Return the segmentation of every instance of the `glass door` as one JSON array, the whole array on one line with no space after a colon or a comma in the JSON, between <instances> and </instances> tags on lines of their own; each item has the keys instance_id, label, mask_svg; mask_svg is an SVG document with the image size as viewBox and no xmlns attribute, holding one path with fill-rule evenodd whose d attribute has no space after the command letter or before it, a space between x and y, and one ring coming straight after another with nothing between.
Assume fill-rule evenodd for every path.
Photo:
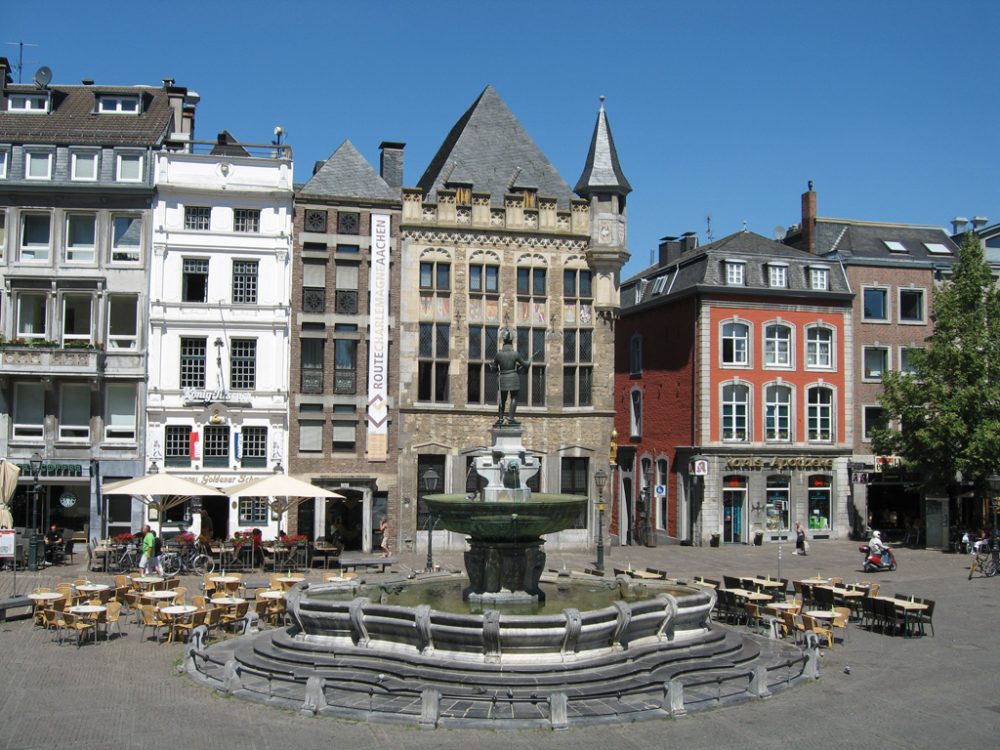
<instances>
[{"instance_id":1,"label":"glass door","mask_svg":"<svg viewBox=\"0 0 1000 750\"><path fill-rule=\"evenodd\" d=\"M746 491L745 487L737 489L727 487L723 492L723 543L740 543L744 541L744 509L746 498Z\"/></svg>"}]
</instances>

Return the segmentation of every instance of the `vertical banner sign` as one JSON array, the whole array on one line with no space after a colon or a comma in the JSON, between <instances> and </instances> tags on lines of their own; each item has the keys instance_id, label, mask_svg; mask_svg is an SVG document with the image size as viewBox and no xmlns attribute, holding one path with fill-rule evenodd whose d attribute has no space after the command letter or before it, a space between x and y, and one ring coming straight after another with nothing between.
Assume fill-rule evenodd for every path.
<instances>
[{"instance_id":1,"label":"vertical banner sign","mask_svg":"<svg viewBox=\"0 0 1000 750\"><path fill-rule=\"evenodd\" d=\"M387 402L388 386L387 379L388 375L390 264L390 215L372 213L371 218L371 255L369 284L370 306L367 423L367 460L371 462L383 462L387 461L388 437L388 406Z\"/></svg>"}]
</instances>

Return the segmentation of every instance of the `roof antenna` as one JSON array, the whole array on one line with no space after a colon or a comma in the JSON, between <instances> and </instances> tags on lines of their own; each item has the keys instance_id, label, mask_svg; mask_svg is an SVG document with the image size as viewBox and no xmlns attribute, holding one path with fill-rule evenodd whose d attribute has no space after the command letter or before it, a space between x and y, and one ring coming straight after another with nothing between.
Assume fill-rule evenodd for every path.
<instances>
[{"instance_id":1,"label":"roof antenna","mask_svg":"<svg viewBox=\"0 0 1000 750\"><path fill-rule=\"evenodd\" d=\"M746 221L744 218L743 223L743 230L742 228L743 233L747 233L749 232L747 219Z\"/></svg>"},{"instance_id":2,"label":"roof antenna","mask_svg":"<svg viewBox=\"0 0 1000 750\"><path fill-rule=\"evenodd\" d=\"M22 83L23 59L24 46L33 47L38 47L38 44L30 43L26 43L22 41L16 42L7 42L6 44L20 47L19 51L17 67L18 79L18 84Z\"/></svg>"},{"instance_id":3,"label":"roof antenna","mask_svg":"<svg viewBox=\"0 0 1000 750\"><path fill-rule=\"evenodd\" d=\"M707 225L706 234L707 242L711 243L713 241L712 224L712 218L710 213L706 215L706 227Z\"/></svg>"}]
</instances>

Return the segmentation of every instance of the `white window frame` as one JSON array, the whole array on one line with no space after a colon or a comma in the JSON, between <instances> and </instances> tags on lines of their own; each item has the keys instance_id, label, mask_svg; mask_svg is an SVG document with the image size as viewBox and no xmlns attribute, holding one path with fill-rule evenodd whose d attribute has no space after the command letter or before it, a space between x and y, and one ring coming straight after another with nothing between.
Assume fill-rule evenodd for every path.
<instances>
[{"instance_id":1,"label":"white window frame","mask_svg":"<svg viewBox=\"0 0 1000 750\"><path fill-rule=\"evenodd\" d=\"M61 294L59 300L60 318L59 322L61 339L63 344L71 342L79 342L87 344L94 344L95 300L94 294L80 293L67 293ZM90 309L87 334L73 334L67 333L66 328L67 300L81 300L85 298L88 300Z\"/></svg>"},{"instance_id":2,"label":"white window frame","mask_svg":"<svg viewBox=\"0 0 1000 750\"><path fill-rule=\"evenodd\" d=\"M7 111L19 114L45 114L49 112L51 103L50 96L46 93L9 93ZM38 108L31 106L16 106L19 104L26 105L30 102L37 102L39 101L43 102L43 106Z\"/></svg>"},{"instance_id":3,"label":"white window frame","mask_svg":"<svg viewBox=\"0 0 1000 750\"><path fill-rule=\"evenodd\" d=\"M39 382L22 382L14 384L14 400L12 412L12 439L41 443L44 441L45 422L45 386ZM22 415L22 411L19 407L23 401L21 394L22 390L33 389L41 394L42 412L41 421L37 423L33 422L23 422L19 420Z\"/></svg>"},{"instance_id":4,"label":"white window frame","mask_svg":"<svg viewBox=\"0 0 1000 750\"><path fill-rule=\"evenodd\" d=\"M7 228L7 213L5 209L0 208L0 261L3 261L7 257L6 250Z\"/></svg>"},{"instance_id":5,"label":"white window frame","mask_svg":"<svg viewBox=\"0 0 1000 750\"><path fill-rule=\"evenodd\" d=\"M133 266L141 263L143 258L144 231L143 218L141 214L136 214L125 212L111 213L109 225L108 244L109 251L108 256L108 263L115 265L120 264ZM115 243L115 224L118 219L138 220L140 229L139 234L139 244L133 247L138 256L134 259L116 259L115 254L118 247ZM132 252L132 250L125 250L134 246L123 246L121 252Z\"/></svg>"},{"instance_id":6,"label":"white window frame","mask_svg":"<svg viewBox=\"0 0 1000 750\"><path fill-rule=\"evenodd\" d=\"M836 328L828 324L822 323L816 323L806 326L805 331L804 362L804 369L809 370L835 371L836 367L836 357L837 347ZM829 333L828 350L828 364L813 363L809 363L811 342L810 335L814 330L824 330Z\"/></svg>"},{"instance_id":7,"label":"white window frame","mask_svg":"<svg viewBox=\"0 0 1000 750\"><path fill-rule=\"evenodd\" d=\"M141 113L141 100L139 96L135 95L103 95L99 97L97 110L99 114L116 114L137 115ZM135 103L135 110L124 109L122 105L126 101L130 101ZM109 106L111 103L115 103L113 107Z\"/></svg>"},{"instance_id":8,"label":"white window frame","mask_svg":"<svg viewBox=\"0 0 1000 750\"><path fill-rule=\"evenodd\" d=\"M830 288L830 271L829 267L817 266L809 266L810 276L810 289L816 291L828 291Z\"/></svg>"},{"instance_id":9,"label":"white window frame","mask_svg":"<svg viewBox=\"0 0 1000 750\"><path fill-rule=\"evenodd\" d=\"M835 442L837 429L836 419L837 407L837 397L836 390L832 385L820 382L811 384L804 389L806 419L805 424L807 442L814 443L830 444ZM830 400L828 404L817 404L814 409L821 410L828 410L826 417L829 424L829 434L827 438L822 437L822 422L823 416L818 410L816 416L818 437L813 437L813 431L811 427L814 406L810 403L810 396L813 392L821 389L830 392Z\"/></svg>"},{"instance_id":10,"label":"white window frame","mask_svg":"<svg viewBox=\"0 0 1000 750\"><path fill-rule=\"evenodd\" d=\"M763 411L762 415L764 431L764 438L765 442L784 443L790 443L794 441L795 421L795 390L792 384L779 381L766 383L763 387ZM781 437L782 428L780 422L780 417L776 415L774 430L770 430L768 426L768 410L772 405L776 407L783 405L787 405L787 413L784 417L786 437ZM788 396L787 401L772 400L771 393L778 389L784 389Z\"/></svg>"},{"instance_id":11,"label":"white window frame","mask_svg":"<svg viewBox=\"0 0 1000 750\"><path fill-rule=\"evenodd\" d=\"M634 438L642 436L642 419L643 397L641 389L637 388L633 388L630 393L630 402L629 406L630 418L630 436Z\"/></svg>"},{"instance_id":12,"label":"white window frame","mask_svg":"<svg viewBox=\"0 0 1000 750\"><path fill-rule=\"evenodd\" d=\"M728 259L724 261L726 274L726 286L746 286L746 261L732 260Z\"/></svg>"},{"instance_id":13,"label":"white window frame","mask_svg":"<svg viewBox=\"0 0 1000 750\"><path fill-rule=\"evenodd\" d=\"M733 368L746 369L752 366L752 346L753 328L749 322L738 318L731 318L720 322L719 327L719 358L720 366L724 368ZM731 326L743 326L746 332L742 337L726 335L726 327ZM728 339L733 341L733 361L727 362L725 358L725 343ZM742 360L737 355L737 348L736 343L742 338L744 343Z\"/></svg>"},{"instance_id":14,"label":"white window frame","mask_svg":"<svg viewBox=\"0 0 1000 750\"><path fill-rule=\"evenodd\" d=\"M0 148L0 179L7 179L7 167L9 160L9 151L4 148Z\"/></svg>"},{"instance_id":15,"label":"white window frame","mask_svg":"<svg viewBox=\"0 0 1000 750\"><path fill-rule=\"evenodd\" d=\"M898 372L905 374L911 374L915 371L911 369L907 369L904 367L906 358L906 352L913 350L918 350L923 349L923 347L910 345L900 345L898 353Z\"/></svg>"},{"instance_id":16,"label":"white window frame","mask_svg":"<svg viewBox=\"0 0 1000 750\"><path fill-rule=\"evenodd\" d=\"M99 151L78 151L74 150L71 154L71 180L93 182L99 180L100 170L100 155ZM78 172L78 162L81 157L88 157L92 158L94 167L93 176L81 176Z\"/></svg>"},{"instance_id":17,"label":"white window frame","mask_svg":"<svg viewBox=\"0 0 1000 750\"><path fill-rule=\"evenodd\" d=\"M872 323L880 323L885 324L890 322L892 317L890 306L890 289L888 286L872 284L862 286L861 299L861 318L863 322ZM884 317L880 318L867 316L865 301L865 294L869 291L880 291L884 296L885 304Z\"/></svg>"},{"instance_id":18,"label":"white window frame","mask_svg":"<svg viewBox=\"0 0 1000 750\"><path fill-rule=\"evenodd\" d=\"M90 440L90 388L89 384L65 383L60 388L59 422L58 433L58 439L63 442L74 442L85 443ZM79 404L82 400L86 405L87 418L84 424L74 424L69 421L66 414L66 406ZM75 391L76 395L72 396L67 392Z\"/></svg>"},{"instance_id":19,"label":"white window frame","mask_svg":"<svg viewBox=\"0 0 1000 750\"><path fill-rule=\"evenodd\" d=\"M71 212L64 215L64 259L71 264L93 264L96 259L96 253L98 230L97 213ZM93 245L70 245L70 220L88 218L93 219ZM74 257L79 253L85 257Z\"/></svg>"},{"instance_id":20,"label":"white window frame","mask_svg":"<svg viewBox=\"0 0 1000 750\"><path fill-rule=\"evenodd\" d=\"M53 163L53 153L51 150L31 149L25 149L24 179L29 180L42 181L51 180ZM31 165L34 159L44 157L46 162L46 172L44 176L31 176Z\"/></svg>"},{"instance_id":21,"label":"white window frame","mask_svg":"<svg viewBox=\"0 0 1000 750\"><path fill-rule=\"evenodd\" d=\"M868 410L873 409L878 409L884 412L885 408L877 404L867 404L862 406L861 414L862 420L862 441L869 444L872 440L872 437L869 433L868 414Z\"/></svg>"},{"instance_id":22,"label":"white window frame","mask_svg":"<svg viewBox=\"0 0 1000 750\"><path fill-rule=\"evenodd\" d=\"M736 443L747 443L751 441L752 431L752 408L753 390L750 382L738 381L728 381L720 384L720 398L719 419L720 437L723 442ZM736 389L743 388L747 398L742 402L735 399L727 400L726 391L730 388ZM743 404L743 419L745 424L741 438L736 409ZM727 436L726 421L726 411L730 406L733 410L732 421L732 427Z\"/></svg>"},{"instance_id":23,"label":"white window frame","mask_svg":"<svg viewBox=\"0 0 1000 750\"><path fill-rule=\"evenodd\" d=\"M138 388L135 383L129 384L110 384L106 385L105 414L105 440L111 442L124 443L133 443L137 442L138 419L137 415L138 409ZM132 402L131 424L126 421L116 420L112 410L112 406L115 399L111 396L113 392L130 393ZM124 410L118 417L126 417Z\"/></svg>"},{"instance_id":24,"label":"white window frame","mask_svg":"<svg viewBox=\"0 0 1000 750\"><path fill-rule=\"evenodd\" d=\"M46 292L38 291L28 291L26 290L17 292L15 299L15 337L28 340L35 339L44 340L48 338L49 324L50 320L49 311L49 296ZM21 310L21 302L26 297L41 298L43 303L44 323L43 331L39 333L35 332L29 333L22 331Z\"/></svg>"},{"instance_id":25,"label":"white window frame","mask_svg":"<svg viewBox=\"0 0 1000 750\"><path fill-rule=\"evenodd\" d=\"M120 294L110 294L107 298L107 350L126 351L133 351L138 349L140 332L139 327L139 299L138 295ZM118 299L128 299L134 301L134 325L135 333L130 335L113 334L111 327L114 321L113 304Z\"/></svg>"},{"instance_id":26,"label":"white window frame","mask_svg":"<svg viewBox=\"0 0 1000 750\"><path fill-rule=\"evenodd\" d=\"M897 320L900 325L927 325L927 294L925 288L915 287L899 287L897 290ZM920 318L911 320L903 318L903 311L902 298L905 293L920 293Z\"/></svg>"},{"instance_id":27,"label":"white window frame","mask_svg":"<svg viewBox=\"0 0 1000 750\"><path fill-rule=\"evenodd\" d=\"M891 347L885 345L874 344L870 345L866 345L862 347L862 382L881 382L885 372L891 369ZM882 370L876 374L872 374L867 365L868 361L868 353L877 351L884 352L884 364Z\"/></svg>"},{"instance_id":28,"label":"white window frame","mask_svg":"<svg viewBox=\"0 0 1000 750\"><path fill-rule=\"evenodd\" d=\"M788 288L788 265L784 263L768 263L768 282L770 287L775 288Z\"/></svg>"},{"instance_id":29,"label":"white window frame","mask_svg":"<svg viewBox=\"0 0 1000 750\"><path fill-rule=\"evenodd\" d=\"M143 182L144 172L144 153L137 153L124 152L115 154L116 162L116 182L139 183ZM123 177L123 171L122 169L125 159L138 159L138 176L134 178Z\"/></svg>"},{"instance_id":30,"label":"white window frame","mask_svg":"<svg viewBox=\"0 0 1000 750\"><path fill-rule=\"evenodd\" d=\"M794 327L780 320L769 321L763 325L763 345L764 367L768 369L793 369L795 359L794 346ZM784 361L769 361L768 343L772 340L767 333L772 328L783 328L787 333L787 349ZM781 339L773 339L776 343L775 352L778 352L777 343Z\"/></svg>"},{"instance_id":31,"label":"white window frame","mask_svg":"<svg viewBox=\"0 0 1000 750\"><path fill-rule=\"evenodd\" d=\"M51 255L53 228L51 212L22 211L19 218L18 261L29 263L48 263ZM48 242L44 245L26 245L24 239L26 218L30 216L45 216L49 223ZM35 257L25 258L26 250ZM41 251L41 257L38 256Z\"/></svg>"}]
</instances>

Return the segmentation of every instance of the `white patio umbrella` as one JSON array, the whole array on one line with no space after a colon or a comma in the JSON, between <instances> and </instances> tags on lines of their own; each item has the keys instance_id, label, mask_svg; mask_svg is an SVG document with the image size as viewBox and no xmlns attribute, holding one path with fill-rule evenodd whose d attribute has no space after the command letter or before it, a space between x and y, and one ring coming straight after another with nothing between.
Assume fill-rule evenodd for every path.
<instances>
[{"instance_id":1,"label":"white patio umbrella","mask_svg":"<svg viewBox=\"0 0 1000 750\"><path fill-rule=\"evenodd\" d=\"M8 461L0 460L0 528L7 529L13 528L13 519L10 510L10 501L15 491L21 468Z\"/></svg>"},{"instance_id":2,"label":"white patio umbrella","mask_svg":"<svg viewBox=\"0 0 1000 750\"><path fill-rule=\"evenodd\" d=\"M165 473L156 473L112 483L104 486L102 494L106 496L111 495L131 495L158 512L159 523L162 523L163 516L166 511L185 502L191 497L206 496L224 496L223 492L207 485L203 485L182 477Z\"/></svg>"},{"instance_id":3,"label":"white patio umbrella","mask_svg":"<svg viewBox=\"0 0 1000 750\"><path fill-rule=\"evenodd\" d=\"M226 494L232 498L249 497L266 497L269 509L276 514L283 514L296 506L304 499L319 497L323 498L344 499L343 495L317 486L291 475L275 474L227 489Z\"/></svg>"}]
</instances>

